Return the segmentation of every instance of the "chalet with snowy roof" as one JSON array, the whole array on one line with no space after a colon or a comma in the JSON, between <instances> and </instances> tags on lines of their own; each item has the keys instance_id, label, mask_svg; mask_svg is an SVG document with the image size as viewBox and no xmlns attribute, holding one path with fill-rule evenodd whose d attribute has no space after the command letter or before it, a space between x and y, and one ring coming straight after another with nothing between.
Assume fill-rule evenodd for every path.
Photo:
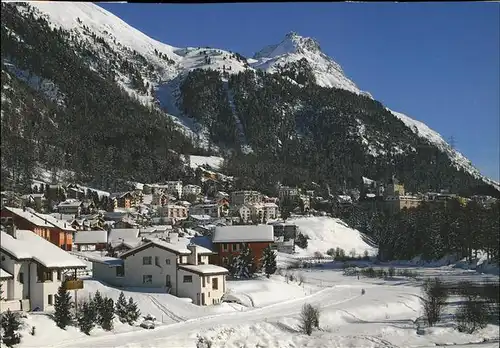
<instances>
[{"instance_id":1,"label":"chalet with snowy roof","mask_svg":"<svg viewBox=\"0 0 500 348\"><path fill-rule=\"evenodd\" d=\"M101 260L92 260L93 266L93 277L115 286L154 288L159 288L178 297L189 298L197 305L211 305L220 303L226 290L226 281L227 269L209 263L209 256L213 255L213 251L201 246L173 236L165 239L151 238L140 245L121 254L119 258L108 258Z\"/></svg>"},{"instance_id":2,"label":"chalet with snowy roof","mask_svg":"<svg viewBox=\"0 0 500 348\"><path fill-rule=\"evenodd\" d=\"M79 231L75 233L73 244L73 250L78 251L94 251L105 250L108 242L108 232L105 230L89 230L87 231Z\"/></svg>"},{"instance_id":3,"label":"chalet with snowy roof","mask_svg":"<svg viewBox=\"0 0 500 348\"><path fill-rule=\"evenodd\" d=\"M130 208L136 205L137 201L136 200L136 196L134 192L121 192L119 193L113 193L110 195L110 199L112 208L116 209L117 208Z\"/></svg>"},{"instance_id":4,"label":"chalet with snowy roof","mask_svg":"<svg viewBox=\"0 0 500 348\"><path fill-rule=\"evenodd\" d=\"M0 248L1 270L0 279L3 285L5 300L0 301L1 311L9 310L23 310L27 311L38 309L42 311L53 310L58 288L62 285L71 290L83 289L83 281L77 279L77 270L87 268L82 261L29 230L19 230L13 225L8 228L6 232L2 231Z\"/></svg>"},{"instance_id":5,"label":"chalet with snowy roof","mask_svg":"<svg viewBox=\"0 0 500 348\"><path fill-rule=\"evenodd\" d=\"M235 226L222 226L216 227L213 233L212 242L214 250L217 254L212 256L212 263L227 267L230 256L237 256L243 248L245 244L251 249L257 263L258 265L263 255L263 250L274 243L274 238L273 227L269 225L239 225Z\"/></svg>"},{"instance_id":6,"label":"chalet with snowy roof","mask_svg":"<svg viewBox=\"0 0 500 348\"><path fill-rule=\"evenodd\" d=\"M63 221L46 214L40 214L29 208L23 208L23 209L8 207L4 207L1 211L2 225L15 225L18 229L29 230L65 250L71 250L72 246L72 236L75 231L68 222Z\"/></svg>"},{"instance_id":7,"label":"chalet with snowy roof","mask_svg":"<svg viewBox=\"0 0 500 348\"><path fill-rule=\"evenodd\" d=\"M73 199L69 199L65 201L58 204L57 207L58 212L62 214L71 214L77 216L81 214L83 206L83 204L81 201Z\"/></svg>"},{"instance_id":8,"label":"chalet with snowy roof","mask_svg":"<svg viewBox=\"0 0 500 348\"><path fill-rule=\"evenodd\" d=\"M33 193L21 196L22 201L24 206L32 207L33 208L38 211L42 210L43 205L46 200L45 194L43 193Z\"/></svg>"}]
</instances>

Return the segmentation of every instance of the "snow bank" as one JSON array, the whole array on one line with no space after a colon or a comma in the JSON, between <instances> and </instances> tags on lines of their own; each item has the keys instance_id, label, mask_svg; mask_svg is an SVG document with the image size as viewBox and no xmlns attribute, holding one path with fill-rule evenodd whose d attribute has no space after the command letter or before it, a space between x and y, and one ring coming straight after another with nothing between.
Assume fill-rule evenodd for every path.
<instances>
[{"instance_id":1,"label":"snow bank","mask_svg":"<svg viewBox=\"0 0 500 348\"><path fill-rule=\"evenodd\" d=\"M303 250L297 247L296 248L300 256L313 256L316 251L325 254L328 249L340 247L348 254L353 248L360 257L367 250L369 255L377 255L377 249L370 246L362 239L360 232L347 226L342 220L329 217L308 217L304 218L293 218L286 221L297 225L301 233L309 237L307 249Z\"/></svg>"}]
</instances>

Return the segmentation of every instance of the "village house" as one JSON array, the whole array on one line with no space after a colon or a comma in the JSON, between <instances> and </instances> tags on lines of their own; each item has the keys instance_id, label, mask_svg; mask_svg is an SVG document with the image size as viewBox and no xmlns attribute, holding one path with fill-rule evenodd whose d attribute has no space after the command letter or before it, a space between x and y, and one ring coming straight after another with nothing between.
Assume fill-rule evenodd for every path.
<instances>
[{"instance_id":1,"label":"village house","mask_svg":"<svg viewBox=\"0 0 500 348\"><path fill-rule=\"evenodd\" d=\"M110 195L111 207L113 210L119 208L131 208L137 205L137 198L134 192L121 192L119 193L113 193Z\"/></svg>"},{"instance_id":2,"label":"village house","mask_svg":"<svg viewBox=\"0 0 500 348\"><path fill-rule=\"evenodd\" d=\"M55 297L61 284L69 290L83 289L83 281L77 279L77 270L86 268L85 264L77 258L56 246L29 230L19 230L13 225L8 227L7 232L2 231L0 249L2 283L7 285L2 286L4 300L0 301L1 311L12 310L21 310L28 311L37 309L43 311L54 310Z\"/></svg>"},{"instance_id":3,"label":"village house","mask_svg":"<svg viewBox=\"0 0 500 348\"><path fill-rule=\"evenodd\" d=\"M280 186L279 189L278 196L279 194L279 199L282 200L286 198L293 200L296 200L300 193L300 191L298 188L294 187L284 186Z\"/></svg>"},{"instance_id":4,"label":"village house","mask_svg":"<svg viewBox=\"0 0 500 348\"><path fill-rule=\"evenodd\" d=\"M184 245L170 239L158 239L154 238L146 241L142 244L121 254L119 258L104 258L103 260L93 259L93 277L115 286L155 288L161 288L166 292L182 298L190 298L196 305L211 305L220 303L226 290L226 281L227 269L209 263L209 256L214 253L210 250L194 244Z\"/></svg>"},{"instance_id":5,"label":"village house","mask_svg":"<svg viewBox=\"0 0 500 348\"><path fill-rule=\"evenodd\" d=\"M182 197L186 197L190 195L194 195L196 196L201 194L202 190L200 186L196 185L185 185L183 188L182 193Z\"/></svg>"},{"instance_id":6,"label":"village house","mask_svg":"<svg viewBox=\"0 0 500 348\"><path fill-rule=\"evenodd\" d=\"M208 215L213 218L218 218L222 216L222 206L216 203L211 203L213 204L199 204L190 206L189 210L189 214L192 215Z\"/></svg>"},{"instance_id":7,"label":"village house","mask_svg":"<svg viewBox=\"0 0 500 348\"><path fill-rule=\"evenodd\" d=\"M269 225L239 225L237 226L219 226L215 228L212 239L212 243L216 254L213 255L211 262L224 267L228 265L229 257L238 255L246 243L252 251L257 264L260 265L263 254L263 250L272 244L274 241L273 227Z\"/></svg>"},{"instance_id":8,"label":"village house","mask_svg":"<svg viewBox=\"0 0 500 348\"><path fill-rule=\"evenodd\" d=\"M168 204L169 200L169 195L161 191L158 191L152 194L152 196L151 205L160 206L164 206Z\"/></svg>"},{"instance_id":9,"label":"village house","mask_svg":"<svg viewBox=\"0 0 500 348\"><path fill-rule=\"evenodd\" d=\"M104 230L90 230L88 231L79 231L75 233L73 243L73 251L94 251L105 250L108 242L108 231Z\"/></svg>"},{"instance_id":10,"label":"village house","mask_svg":"<svg viewBox=\"0 0 500 348\"><path fill-rule=\"evenodd\" d=\"M112 247L115 252L121 252L125 250L129 250L136 247L141 243L141 239L139 235L140 229L136 228L132 228L118 229L112 228L114 229L110 229L108 236L108 244Z\"/></svg>"},{"instance_id":11,"label":"village house","mask_svg":"<svg viewBox=\"0 0 500 348\"><path fill-rule=\"evenodd\" d=\"M1 212L2 225L7 225L14 224L20 229L33 231L36 234L65 250L71 250L72 246L72 236L75 231L69 223L60 220L50 215L38 213L28 207L23 209L8 207L4 207Z\"/></svg>"},{"instance_id":12,"label":"village house","mask_svg":"<svg viewBox=\"0 0 500 348\"><path fill-rule=\"evenodd\" d=\"M295 252L295 240L297 236L298 227L295 225L290 223L276 222L271 224L273 228L274 239L274 246L276 250L280 252L291 253Z\"/></svg>"},{"instance_id":13,"label":"village house","mask_svg":"<svg viewBox=\"0 0 500 348\"><path fill-rule=\"evenodd\" d=\"M251 191L245 190L247 191L235 191L231 193L231 204L235 206L239 206L250 203L257 203L262 201L263 200L263 196L260 192L256 191Z\"/></svg>"},{"instance_id":14,"label":"village house","mask_svg":"<svg viewBox=\"0 0 500 348\"><path fill-rule=\"evenodd\" d=\"M187 219L188 215L188 212L186 207L181 205L177 205L169 204L161 208L160 206L158 209L158 214L167 221L162 222L164 223L167 222L172 223L179 220Z\"/></svg>"},{"instance_id":15,"label":"village house","mask_svg":"<svg viewBox=\"0 0 500 348\"><path fill-rule=\"evenodd\" d=\"M82 212L83 204L81 201L73 199L67 199L66 201L62 202L57 205L57 211L62 214L71 214L75 216L79 216Z\"/></svg>"},{"instance_id":16,"label":"village house","mask_svg":"<svg viewBox=\"0 0 500 348\"><path fill-rule=\"evenodd\" d=\"M29 194L21 196L23 206L26 206L34 208L35 210L40 212L42 209L46 200L45 195L44 193L31 193L33 194Z\"/></svg>"},{"instance_id":17,"label":"village house","mask_svg":"<svg viewBox=\"0 0 500 348\"><path fill-rule=\"evenodd\" d=\"M168 181L165 183L166 191L169 193L173 195L178 199L182 197L183 189L183 185L182 181Z\"/></svg>"}]
</instances>

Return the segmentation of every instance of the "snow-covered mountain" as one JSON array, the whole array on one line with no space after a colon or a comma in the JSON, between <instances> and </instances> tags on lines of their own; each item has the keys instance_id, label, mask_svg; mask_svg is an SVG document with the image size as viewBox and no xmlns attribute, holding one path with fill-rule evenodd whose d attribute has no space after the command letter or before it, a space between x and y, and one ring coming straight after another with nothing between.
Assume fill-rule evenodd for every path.
<instances>
[{"instance_id":1,"label":"snow-covered mountain","mask_svg":"<svg viewBox=\"0 0 500 348\"><path fill-rule=\"evenodd\" d=\"M98 51L102 51L104 43L117 55L130 61L135 61L138 67L143 66L145 61L152 66L153 71L147 71L145 65L140 71L141 78L155 91L140 91L130 86L131 77L121 73L117 74L116 82L144 104L159 105L169 114L186 133L203 138L203 128L195 124L183 114L179 107L179 87L184 76L193 69L212 69L220 71L226 79L230 74L234 74L247 70L263 70L269 72L275 72L286 64L305 59L312 70L318 85L326 87L335 87L372 98L370 93L362 90L346 76L340 65L322 52L319 43L314 39L301 36L292 32L286 35L280 43L264 47L250 59L229 51L215 48L197 47L178 48L158 41L142 33L111 13L92 3L65 3L33 2L29 4L39 10L38 15L44 16L54 28L63 28L82 40ZM401 113L388 110L415 133L447 154L456 166L500 190L499 184L483 176L462 154L451 148L441 136L423 123ZM100 53L103 60L110 59L107 55ZM102 41L93 40L92 36L98 36Z\"/></svg>"}]
</instances>

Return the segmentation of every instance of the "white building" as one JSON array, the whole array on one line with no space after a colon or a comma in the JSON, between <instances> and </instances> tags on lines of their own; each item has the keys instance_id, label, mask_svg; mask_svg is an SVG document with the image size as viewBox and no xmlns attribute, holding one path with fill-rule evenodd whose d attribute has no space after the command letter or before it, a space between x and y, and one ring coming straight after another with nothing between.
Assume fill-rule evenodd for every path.
<instances>
[{"instance_id":1,"label":"white building","mask_svg":"<svg viewBox=\"0 0 500 348\"><path fill-rule=\"evenodd\" d=\"M231 193L231 204L235 206L243 205L249 203L255 203L260 202L263 200L263 196L260 192L256 191L251 191L245 190L247 191L235 191Z\"/></svg>"},{"instance_id":2,"label":"white building","mask_svg":"<svg viewBox=\"0 0 500 348\"><path fill-rule=\"evenodd\" d=\"M197 185L186 185L185 187L184 185L182 192L182 196L185 197L189 195L200 195L202 191L201 187Z\"/></svg>"},{"instance_id":3,"label":"white building","mask_svg":"<svg viewBox=\"0 0 500 348\"><path fill-rule=\"evenodd\" d=\"M189 214L192 215L207 215L213 218L218 218L222 216L222 206L216 203L212 203L214 204L199 204L190 206L189 210Z\"/></svg>"},{"instance_id":4,"label":"white building","mask_svg":"<svg viewBox=\"0 0 500 348\"><path fill-rule=\"evenodd\" d=\"M0 301L0 311L13 310L33 310L37 308L43 311L49 311L54 309L55 297L60 286L67 280L75 276L77 269L85 269L86 265L77 258L29 230L18 230L14 228L8 233L1 231L0 257L1 261L1 271L0 275L4 300Z\"/></svg>"},{"instance_id":5,"label":"white building","mask_svg":"<svg viewBox=\"0 0 500 348\"><path fill-rule=\"evenodd\" d=\"M169 181L165 183L166 191L169 193L173 194L176 198L180 198L182 197L183 189L183 185L182 181Z\"/></svg>"},{"instance_id":6,"label":"white building","mask_svg":"<svg viewBox=\"0 0 500 348\"><path fill-rule=\"evenodd\" d=\"M251 204L247 204L240 207L238 211L244 223L252 221L252 218L255 217L258 222L266 222L272 219L278 218L279 214L279 207L274 203L255 203Z\"/></svg>"},{"instance_id":7,"label":"white building","mask_svg":"<svg viewBox=\"0 0 500 348\"><path fill-rule=\"evenodd\" d=\"M228 272L225 268L209 264L208 256L214 253L206 248L192 244L186 246L181 243L171 243L167 240L152 239L139 246L125 252L118 258L106 258L102 260L93 260L93 278L99 279L116 286L155 288L162 288L167 292L180 297L192 299L193 303L199 305L212 305L220 302L226 290L226 276Z\"/></svg>"}]
</instances>

